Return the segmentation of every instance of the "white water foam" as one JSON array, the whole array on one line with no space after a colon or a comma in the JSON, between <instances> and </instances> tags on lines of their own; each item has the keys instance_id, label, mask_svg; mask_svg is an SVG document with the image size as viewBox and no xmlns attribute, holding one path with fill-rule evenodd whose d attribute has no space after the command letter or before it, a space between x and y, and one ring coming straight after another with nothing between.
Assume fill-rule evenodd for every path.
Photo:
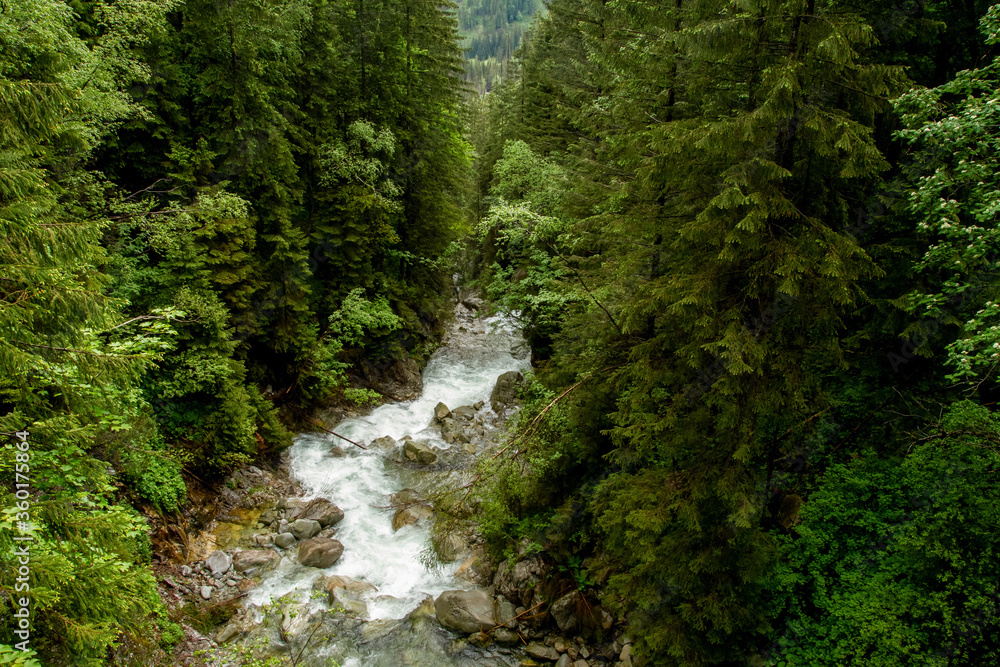
<instances>
[{"instance_id":1,"label":"white water foam","mask_svg":"<svg viewBox=\"0 0 1000 667\"><path fill-rule=\"evenodd\" d=\"M429 595L435 597L445 590L470 587L468 583L454 577L455 564L441 564L430 554L428 528L416 524L392 531L391 512L383 508L389 503L389 495L400 490L405 469L373 451L364 451L325 434L304 434L297 437L291 450L293 474L307 490L305 498L324 497L343 508L346 517L337 525L337 537L346 547L340 560L325 571L303 567L288 556L249 596L251 604L262 605L293 590L309 588L319 576L337 574L372 583L379 591L366 596L370 618L401 618ZM387 435L398 440L408 434L442 448L449 447L431 427L434 406L440 401L452 408L488 400L497 376L509 370L526 371L530 365L524 345L511 323L498 317L468 324L454 333L449 341L431 357L423 373L424 389L421 397L413 401L381 406L365 417L347 420L334 427L339 434L363 444ZM327 453L334 444L345 447L348 456L336 459Z\"/></svg>"}]
</instances>

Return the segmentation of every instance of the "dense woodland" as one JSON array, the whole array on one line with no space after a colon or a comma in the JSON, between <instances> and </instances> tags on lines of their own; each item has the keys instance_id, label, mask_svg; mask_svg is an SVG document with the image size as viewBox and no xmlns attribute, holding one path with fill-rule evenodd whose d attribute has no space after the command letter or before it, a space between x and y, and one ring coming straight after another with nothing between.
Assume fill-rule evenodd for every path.
<instances>
[{"instance_id":1,"label":"dense woodland","mask_svg":"<svg viewBox=\"0 0 1000 667\"><path fill-rule=\"evenodd\" d=\"M462 43L465 54L465 79L481 96L491 90L510 75L511 60L528 31L534 17L543 7L543 0L460 0L457 4L457 15Z\"/></svg>"},{"instance_id":2,"label":"dense woodland","mask_svg":"<svg viewBox=\"0 0 1000 667\"><path fill-rule=\"evenodd\" d=\"M129 664L145 645L169 646L179 635L156 593L146 515L182 508L190 474L210 479L288 446L287 406L306 411L334 401L379 399L346 379L352 362L426 355L456 266L501 310L518 315L532 346L535 371L524 390L515 444L486 464L471 506L496 557L539 552L591 600L625 620L637 654L646 665L986 665L1000 662L1000 378L1000 7L984 1L694 0L553 0L485 98L465 88L455 8L421 0L118 0L15 0L0 6L0 429L4 436L0 589L6 619L15 598L14 529L32 532L32 656L15 651L11 624L0 628L0 662L85 665ZM30 444L31 517L20 526L14 482L24 439ZM496 8L467 3L459 12L494 16ZM473 57L496 53L495 33Z\"/></svg>"}]
</instances>

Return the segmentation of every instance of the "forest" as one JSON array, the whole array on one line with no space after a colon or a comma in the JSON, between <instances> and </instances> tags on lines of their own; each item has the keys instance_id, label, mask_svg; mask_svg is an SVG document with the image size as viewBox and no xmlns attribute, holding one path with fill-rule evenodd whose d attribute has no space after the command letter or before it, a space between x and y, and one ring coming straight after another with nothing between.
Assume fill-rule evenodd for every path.
<instances>
[{"instance_id":1,"label":"forest","mask_svg":"<svg viewBox=\"0 0 1000 667\"><path fill-rule=\"evenodd\" d=\"M534 17L543 7L542 0L461 0L457 4L458 25L465 55L465 79L481 96L490 91L510 74L510 63L531 25Z\"/></svg>"},{"instance_id":2,"label":"forest","mask_svg":"<svg viewBox=\"0 0 1000 667\"><path fill-rule=\"evenodd\" d=\"M399 0L10 0L0 5L0 498L0 664L129 665L143 642L169 648L178 631L157 594L149 521L183 508L192 478L212 479L284 451L300 424L294 416L337 402L368 406L386 399L350 378L360 363L425 362L447 317L452 274L458 270L494 310L519 319L533 358L510 446L482 464L473 519L495 557L538 552L590 600L623 620L639 665L1000 665L1000 166L1000 7L981 0L620 0L552 0L525 30L539 4ZM18 536L31 538L30 576L19 571ZM510 55L503 71L474 69ZM16 623L30 601L30 623Z\"/></svg>"}]
</instances>

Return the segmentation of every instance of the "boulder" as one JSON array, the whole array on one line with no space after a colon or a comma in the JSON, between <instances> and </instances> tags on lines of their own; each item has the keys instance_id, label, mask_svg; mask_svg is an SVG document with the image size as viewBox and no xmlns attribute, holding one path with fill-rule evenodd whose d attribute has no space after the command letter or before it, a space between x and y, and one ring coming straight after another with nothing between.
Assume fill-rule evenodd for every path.
<instances>
[{"instance_id":1,"label":"boulder","mask_svg":"<svg viewBox=\"0 0 1000 667\"><path fill-rule=\"evenodd\" d=\"M335 607L341 607L347 612L366 619L368 615L368 608L366 603L351 597L349 593L343 588L335 588L330 595L330 604Z\"/></svg>"},{"instance_id":2,"label":"boulder","mask_svg":"<svg viewBox=\"0 0 1000 667\"><path fill-rule=\"evenodd\" d=\"M533 658L553 662L559 660L560 656L558 652L553 648L537 643L532 643L527 646L525 650L527 654Z\"/></svg>"},{"instance_id":3,"label":"boulder","mask_svg":"<svg viewBox=\"0 0 1000 667\"><path fill-rule=\"evenodd\" d=\"M454 409L451 415L454 419L468 421L472 420L476 413L476 409L471 406L461 406Z\"/></svg>"},{"instance_id":4,"label":"boulder","mask_svg":"<svg viewBox=\"0 0 1000 667\"><path fill-rule=\"evenodd\" d=\"M494 568L490 560L482 547L478 546L473 548L473 554L469 558L465 560L455 573L455 576L462 579L479 586L489 586L492 580Z\"/></svg>"},{"instance_id":5,"label":"boulder","mask_svg":"<svg viewBox=\"0 0 1000 667\"><path fill-rule=\"evenodd\" d=\"M345 548L338 540L326 538L313 538L300 543L298 554L299 561L303 566L324 569L333 565L341 556Z\"/></svg>"},{"instance_id":6,"label":"boulder","mask_svg":"<svg viewBox=\"0 0 1000 667\"><path fill-rule=\"evenodd\" d=\"M480 410L484 407L485 403L484 401L480 400L473 404L473 408L478 411L479 410Z\"/></svg>"},{"instance_id":7,"label":"boulder","mask_svg":"<svg viewBox=\"0 0 1000 667\"><path fill-rule=\"evenodd\" d=\"M229 555L223 551L215 551L205 559L205 565L210 569L213 576L220 577L229 571L232 565L233 561Z\"/></svg>"},{"instance_id":8,"label":"boulder","mask_svg":"<svg viewBox=\"0 0 1000 667\"><path fill-rule=\"evenodd\" d=\"M329 500L322 498L317 498L309 502L309 503L304 509L301 518L314 520L318 522L322 528L326 528L340 522L344 517L344 512Z\"/></svg>"},{"instance_id":9,"label":"boulder","mask_svg":"<svg viewBox=\"0 0 1000 667\"><path fill-rule=\"evenodd\" d=\"M252 549L238 552L234 554L234 562L235 570L239 572L244 572L251 568L258 568L266 566L279 556L273 550L267 549Z\"/></svg>"},{"instance_id":10,"label":"boulder","mask_svg":"<svg viewBox=\"0 0 1000 667\"><path fill-rule=\"evenodd\" d=\"M469 550L465 540L458 532L446 532L434 535L432 539L435 549L440 559L444 562L452 562L465 555Z\"/></svg>"},{"instance_id":11,"label":"boulder","mask_svg":"<svg viewBox=\"0 0 1000 667\"><path fill-rule=\"evenodd\" d=\"M584 604L583 595L578 591L573 591L555 601L550 607L549 612L556 624L562 632L567 633L575 629L578 625L578 619L575 612Z\"/></svg>"},{"instance_id":12,"label":"boulder","mask_svg":"<svg viewBox=\"0 0 1000 667\"><path fill-rule=\"evenodd\" d=\"M493 581L496 592L503 595L509 600L520 606L531 607L536 588L543 579L545 572L545 566L535 554L522 559L512 565L509 560L501 563L497 570Z\"/></svg>"},{"instance_id":13,"label":"boulder","mask_svg":"<svg viewBox=\"0 0 1000 667\"><path fill-rule=\"evenodd\" d=\"M492 633L493 639L499 644L521 644L521 637L515 632L504 628L499 628Z\"/></svg>"},{"instance_id":14,"label":"boulder","mask_svg":"<svg viewBox=\"0 0 1000 667\"><path fill-rule=\"evenodd\" d=\"M423 443L415 441L406 441L404 448L404 454L407 459L422 465L430 465L436 463L437 459L437 454L427 445Z\"/></svg>"},{"instance_id":15,"label":"boulder","mask_svg":"<svg viewBox=\"0 0 1000 667\"><path fill-rule=\"evenodd\" d=\"M313 519L296 519L293 523L290 531L297 540L302 540L310 538L316 535L322 528L321 524L317 521Z\"/></svg>"},{"instance_id":16,"label":"boulder","mask_svg":"<svg viewBox=\"0 0 1000 667\"><path fill-rule=\"evenodd\" d=\"M449 443L460 442L466 443L470 442L470 438L457 420L451 418L447 418L442 422L441 431L442 439Z\"/></svg>"},{"instance_id":17,"label":"boulder","mask_svg":"<svg viewBox=\"0 0 1000 667\"><path fill-rule=\"evenodd\" d=\"M564 654L559 657L555 667L572 667L572 659L566 654Z\"/></svg>"},{"instance_id":18,"label":"boulder","mask_svg":"<svg viewBox=\"0 0 1000 667\"><path fill-rule=\"evenodd\" d=\"M338 446L334 446L330 448L329 453L332 457L338 458L345 457L346 453L344 449Z\"/></svg>"},{"instance_id":19,"label":"boulder","mask_svg":"<svg viewBox=\"0 0 1000 667\"><path fill-rule=\"evenodd\" d=\"M494 604L494 613L498 624L501 623L508 629L515 629L517 623L514 619L517 615L515 607L513 604L501 595L498 595Z\"/></svg>"},{"instance_id":20,"label":"boulder","mask_svg":"<svg viewBox=\"0 0 1000 667\"><path fill-rule=\"evenodd\" d=\"M284 532L275 536L274 541L275 545L281 548L288 548L295 544L296 540L293 534L289 532Z\"/></svg>"},{"instance_id":21,"label":"boulder","mask_svg":"<svg viewBox=\"0 0 1000 667\"><path fill-rule=\"evenodd\" d=\"M421 502L424 501L423 495L411 488L405 488L391 496L391 504L395 506Z\"/></svg>"},{"instance_id":22,"label":"boulder","mask_svg":"<svg viewBox=\"0 0 1000 667\"><path fill-rule=\"evenodd\" d=\"M448 407L442 402L439 402L434 409L434 417L437 422L440 422L447 418L452 416L452 414Z\"/></svg>"},{"instance_id":23,"label":"boulder","mask_svg":"<svg viewBox=\"0 0 1000 667\"><path fill-rule=\"evenodd\" d=\"M490 397L491 406L494 412L500 413L504 408L514 404L517 400L517 386L522 383L524 379L522 374L517 371L509 371L499 376Z\"/></svg>"},{"instance_id":24,"label":"boulder","mask_svg":"<svg viewBox=\"0 0 1000 667\"><path fill-rule=\"evenodd\" d=\"M433 515L433 511L428 505L412 505L399 510L394 515L392 521L392 527L394 531L398 531L402 527L415 524L421 521L431 518Z\"/></svg>"},{"instance_id":25,"label":"boulder","mask_svg":"<svg viewBox=\"0 0 1000 667\"><path fill-rule=\"evenodd\" d=\"M372 440L369 444L369 448L375 450L387 453L394 454L397 448L397 441L389 435Z\"/></svg>"},{"instance_id":26,"label":"boulder","mask_svg":"<svg viewBox=\"0 0 1000 667\"><path fill-rule=\"evenodd\" d=\"M453 590L443 592L435 602L435 611L437 619L442 626L467 634L491 630L496 624L493 614L493 601L485 591L478 590L472 591Z\"/></svg>"},{"instance_id":27,"label":"boulder","mask_svg":"<svg viewBox=\"0 0 1000 667\"><path fill-rule=\"evenodd\" d=\"M332 595L336 589L344 589L352 596L357 597L378 591L377 587L370 583L339 575L332 575L323 579L323 588Z\"/></svg>"}]
</instances>

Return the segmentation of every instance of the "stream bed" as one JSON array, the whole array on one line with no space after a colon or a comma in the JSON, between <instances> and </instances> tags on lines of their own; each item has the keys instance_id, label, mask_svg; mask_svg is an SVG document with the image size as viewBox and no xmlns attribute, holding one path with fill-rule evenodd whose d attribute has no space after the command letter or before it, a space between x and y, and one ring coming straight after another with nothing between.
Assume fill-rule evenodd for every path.
<instances>
[{"instance_id":1,"label":"stream bed","mask_svg":"<svg viewBox=\"0 0 1000 667\"><path fill-rule=\"evenodd\" d=\"M369 448L365 451L324 432L299 434L291 449L291 472L305 490L302 500L325 498L344 510L344 519L336 524L336 537L344 546L343 555L329 569L301 566L290 549L248 594L241 614L246 646L270 645L286 655L298 655L297 665L355 667L494 667L518 665L519 652L509 648L482 649L446 630L435 621L433 601L444 590L473 589L474 585L454 575L463 559L442 563L431 547L430 518L394 529L390 497L406 488L424 497L441 490L456 489L469 480L477 455L496 441L500 419L490 408L490 396L499 375L509 371L527 371L530 365L528 348L511 322L498 317L480 319L460 305L453 325L423 371L423 394L416 400L380 406L364 417L348 419L332 427L338 433ZM333 575L364 583L364 592L356 596L363 606L349 613L330 604L321 585ZM467 442L446 442L434 414L437 403L462 410ZM439 456L435 465L424 466L408 461L403 454L404 437L428 446Z\"/></svg>"}]
</instances>

